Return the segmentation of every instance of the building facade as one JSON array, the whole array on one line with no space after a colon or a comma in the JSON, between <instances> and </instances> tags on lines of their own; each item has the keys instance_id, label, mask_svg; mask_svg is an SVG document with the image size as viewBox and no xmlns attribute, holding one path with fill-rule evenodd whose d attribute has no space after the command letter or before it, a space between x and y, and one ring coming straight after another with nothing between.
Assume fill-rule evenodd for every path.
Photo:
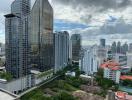
<instances>
[{"instance_id":1,"label":"building facade","mask_svg":"<svg viewBox=\"0 0 132 100\"><path fill-rule=\"evenodd\" d=\"M100 45L101 47L105 47L106 43L105 44L105 39L100 39Z\"/></svg>"},{"instance_id":2,"label":"building facade","mask_svg":"<svg viewBox=\"0 0 132 100\"><path fill-rule=\"evenodd\" d=\"M29 54L28 35L28 16L30 12L30 0L15 0L11 5L11 14L5 15L6 19L5 20L5 25L6 43L6 68L7 72L11 73L15 79L16 78L22 77L28 74L29 70L28 66L29 66L28 58Z\"/></svg>"},{"instance_id":3,"label":"building facade","mask_svg":"<svg viewBox=\"0 0 132 100\"><path fill-rule=\"evenodd\" d=\"M54 54L53 31L53 10L48 0L36 0L36 1L32 8L30 16L30 24L29 22L30 29L30 34L29 38L30 42L30 60L31 65L29 66L32 68L39 69L41 71L45 71L50 69L54 67Z\"/></svg>"},{"instance_id":4,"label":"building facade","mask_svg":"<svg viewBox=\"0 0 132 100\"><path fill-rule=\"evenodd\" d=\"M79 34L74 34L71 36L72 46L72 59L73 61L77 61L78 62L80 58L81 44L81 35Z\"/></svg>"},{"instance_id":5,"label":"building facade","mask_svg":"<svg viewBox=\"0 0 132 100\"><path fill-rule=\"evenodd\" d=\"M99 65L97 64L99 64L97 54L96 55L97 51L96 46L95 46L91 47L92 48L85 50L84 48L83 53L84 51L83 55L79 61L79 66L81 71L85 72L85 74L90 75L92 75L97 72L98 68Z\"/></svg>"},{"instance_id":6,"label":"building facade","mask_svg":"<svg viewBox=\"0 0 132 100\"><path fill-rule=\"evenodd\" d=\"M101 67L99 68L103 69L104 73L103 76L104 74L104 78L107 78L114 81L115 83L119 83L120 79L121 71L120 72L120 67L119 63L114 62L116 61L110 60L106 62L105 62L99 66Z\"/></svg>"},{"instance_id":7,"label":"building facade","mask_svg":"<svg viewBox=\"0 0 132 100\"><path fill-rule=\"evenodd\" d=\"M63 32L58 32L54 34L54 42L55 56L55 68L54 69L56 73L58 71L61 70L68 65L69 59L69 33L65 31Z\"/></svg>"}]
</instances>

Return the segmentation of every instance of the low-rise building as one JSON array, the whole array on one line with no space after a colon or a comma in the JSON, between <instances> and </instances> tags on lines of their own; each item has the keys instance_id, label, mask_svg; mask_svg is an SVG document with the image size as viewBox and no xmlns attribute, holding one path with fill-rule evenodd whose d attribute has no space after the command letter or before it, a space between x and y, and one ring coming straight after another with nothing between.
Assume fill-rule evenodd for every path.
<instances>
[{"instance_id":1,"label":"low-rise building","mask_svg":"<svg viewBox=\"0 0 132 100\"><path fill-rule=\"evenodd\" d=\"M118 91L116 92L115 93L115 99L118 100L132 100L132 96L125 92Z\"/></svg>"},{"instance_id":2,"label":"low-rise building","mask_svg":"<svg viewBox=\"0 0 132 100\"><path fill-rule=\"evenodd\" d=\"M104 69L104 78L107 78L114 81L115 83L119 83L120 81L120 76L121 74L119 64L113 61L106 61L108 62L104 62L103 65L102 63L100 67Z\"/></svg>"},{"instance_id":3,"label":"low-rise building","mask_svg":"<svg viewBox=\"0 0 132 100\"><path fill-rule=\"evenodd\" d=\"M0 100L19 100L17 99L18 97L18 96L7 91L3 89L0 89Z\"/></svg>"}]
</instances>

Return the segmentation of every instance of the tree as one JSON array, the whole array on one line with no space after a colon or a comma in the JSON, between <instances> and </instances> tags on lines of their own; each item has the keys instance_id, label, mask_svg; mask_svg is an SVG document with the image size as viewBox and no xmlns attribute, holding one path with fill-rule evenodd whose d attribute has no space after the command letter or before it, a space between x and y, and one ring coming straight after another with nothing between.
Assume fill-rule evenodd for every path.
<instances>
[{"instance_id":1,"label":"tree","mask_svg":"<svg viewBox=\"0 0 132 100\"><path fill-rule=\"evenodd\" d=\"M76 100L73 96L66 92L61 92L61 93L53 97L53 100Z\"/></svg>"}]
</instances>

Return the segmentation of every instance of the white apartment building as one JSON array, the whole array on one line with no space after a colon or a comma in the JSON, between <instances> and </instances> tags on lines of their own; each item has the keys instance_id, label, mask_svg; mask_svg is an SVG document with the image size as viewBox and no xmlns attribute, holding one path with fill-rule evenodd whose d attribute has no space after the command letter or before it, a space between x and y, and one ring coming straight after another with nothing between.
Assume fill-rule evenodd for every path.
<instances>
[{"instance_id":1,"label":"white apartment building","mask_svg":"<svg viewBox=\"0 0 132 100\"><path fill-rule=\"evenodd\" d=\"M85 72L85 74L90 75L92 75L97 72L98 66L98 60L97 56L96 52L97 54L96 49L97 51L96 46L94 46L89 49L83 50L83 55L80 60L79 62L80 70Z\"/></svg>"},{"instance_id":2,"label":"white apartment building","mask_svg":"<svg viewBox=\"0 0 132 100\"><path fill-rule=\"evenodd\" d=\"M121 72L120 69L119 64L113 61L106 61L108 62L104 62L103 65L102 63L100 67L103 68L104 72L104 78L107 78L114 81L115 83L119 83L120 79Z\"/></svg>"},{"instance_id":3,"label":"white apartment building","mask_svg":"<svg viewBox=\"0 0 132 100\"><path fill-rule=\"evenodd\" d=\"M114 81L114 82L119 83L120 79L120 70L113 70L109 68L104 68L104 78L107 78Z\"/></svg>"}]
</instances>

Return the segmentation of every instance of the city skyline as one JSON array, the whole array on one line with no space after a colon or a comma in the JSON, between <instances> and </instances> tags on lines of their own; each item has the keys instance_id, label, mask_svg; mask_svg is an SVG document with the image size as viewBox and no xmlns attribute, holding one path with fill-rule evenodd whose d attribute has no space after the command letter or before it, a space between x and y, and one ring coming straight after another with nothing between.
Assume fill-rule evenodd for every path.
<instances>
[{"instance_id":1,"label":"city skyline","mask_svg":"<svg viewBox=\"0 0 132 100\"><path fill-rule=\"evenodd\" d=\"M71 1L67 0L66 0L63 2L60 1L62 0L49 0L52 5L54 9L55 14L54 15L55 19L54 24L54 31L59 31L64 30L69 31L70 34L75 34L73 33L81 34L83 39L83 45L86 45L98 43L98 42L100 38L103 38L107 39L107 44L109 44L114 41L116 40L117 41L128 42L128 43L132 42L130 37L131 37L132 32L131 27L132 26L131 21L131 8L132 10L131 3L132 5L131 0L113 0L109 1L105 0L101 0L98 6L97 6L95 5L99 2L96 0L95 0L92 2L91 2L88 0L79 1L77 0L76 3L72 0ZM4 42L5 41L4 36L5 38L4 31L4 19L3 15L6 14L10 11L9 5L14 1L12 0L1 0L2 3L0 5L1 5L0 16L1 20L0 21L0 42ZM113 30L112 31L108 31L111 29L111 25ZM102 5L104 4L108 5L106 6ZM93 9L91 11L91 8L95 8ZM85 6L88 5L89 7ZM31 1L34 2L34 0ZM74 8L75 6L75 10ZM107 29L106 27L107 25Z\"/></svg>"}]
</instances>

